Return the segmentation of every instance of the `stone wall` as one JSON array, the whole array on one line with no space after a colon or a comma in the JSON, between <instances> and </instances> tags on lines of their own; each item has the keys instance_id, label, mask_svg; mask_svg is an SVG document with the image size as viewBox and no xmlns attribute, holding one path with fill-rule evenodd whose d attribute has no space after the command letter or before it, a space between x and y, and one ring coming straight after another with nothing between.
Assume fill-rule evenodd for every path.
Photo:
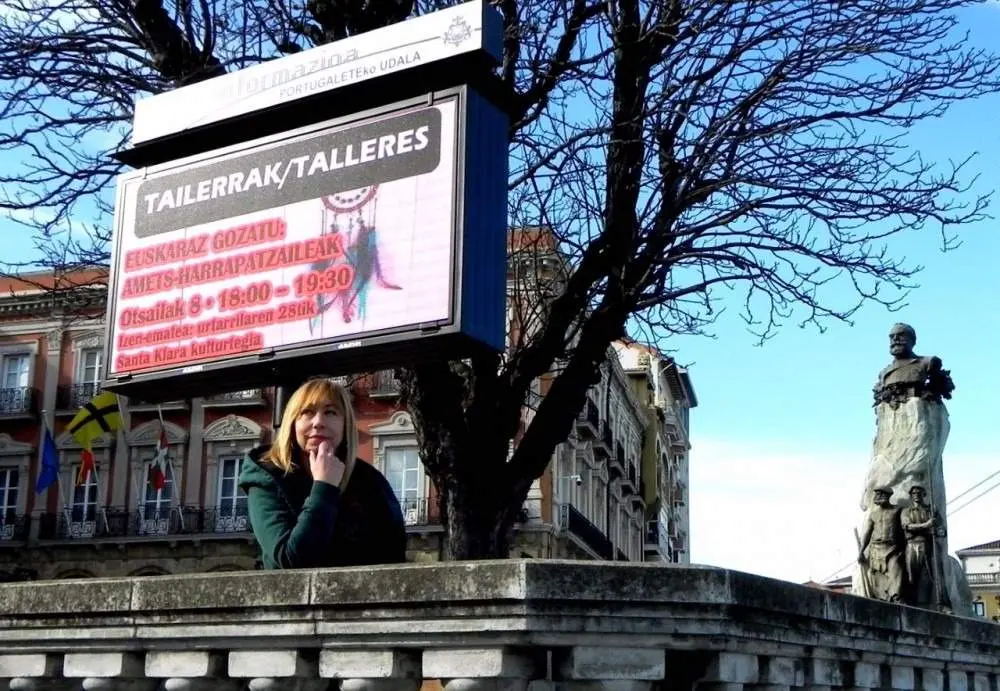
<instances>
[{"instance_id":1,"label":"stone wall","mask_svg":"<svg viewBox=\"0 0 1000 691\"><path fill-rule=\"evenodd\" d=\"M176 575L238 570L255 570L259 551L251 533L238 535L189 535L147 538L103 538L39 542L17 545L0 542L0 582L4 582L3 574L22 573L41 580L88 577L111 578L145 575ZM568 533L559 531L550 525L539 523L520 527L515 533L511 556L546 559L589 559L593 558ZM441 526L412 526L408 531L406 558L410 563L430 563L439 561L443 534Z\"/></svg>"},{"instance_id":2,"label":"stone wall","mask_svg":"<svg viewBox=\"0 0 1000 691\"><path fill-rule=\"evenodd\" d=\"M446 691L631 691L707 689L711 691L871 689L946 691L997 691L1000 668L1000 626L980 620L947 616L718 569L664 565L629 565L588 562L513 560L370 568L210 574L195 576L23 583L0 585L0 689L173 690L201 689L326 691L338 681L342 691L414 691L427 680L440 680Z\"/></svg>"}]
</instances>

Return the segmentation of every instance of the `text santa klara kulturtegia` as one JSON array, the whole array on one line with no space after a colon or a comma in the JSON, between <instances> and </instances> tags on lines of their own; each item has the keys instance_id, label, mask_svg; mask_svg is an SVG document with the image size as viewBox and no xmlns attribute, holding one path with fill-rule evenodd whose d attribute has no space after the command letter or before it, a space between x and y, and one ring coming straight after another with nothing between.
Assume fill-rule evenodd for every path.
<instances>
[{"instance_id":1,"label":"text santa klara kulturtegia","mask_svg":"<svg viewBox=\"0 0 1000 691\"><path fill-rule=\"evenodd\" d=\"M442 133L441 112L436 106L357 125L314 133L219 158L146 179L138 187L135 200L135 235L141 238L359 188L427 174L436 169L440 162Z\"/></svg>"}]
</instances>

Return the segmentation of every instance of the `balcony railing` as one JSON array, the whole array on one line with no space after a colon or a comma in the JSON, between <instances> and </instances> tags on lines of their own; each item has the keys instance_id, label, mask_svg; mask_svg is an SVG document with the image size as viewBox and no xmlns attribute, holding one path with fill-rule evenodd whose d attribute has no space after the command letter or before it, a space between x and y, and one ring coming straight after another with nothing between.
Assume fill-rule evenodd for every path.
<instances>
[{"instance_id":1,"label":"balcony railing","mask_svg":"<svg viewBox=\"0 0 1000 691\"><path fill-rule=\"evenodd\" d=\"M600 419L598 407L588 396L584 405L577 417L578 426L579 430L592 438L598 438L600 431Z\"/></svg>"},{"instance_id":2,"label":"balcony railing","mask_svg":"<svg viewBox=\"0 0 1000 691\"><path fill-rule=\"evenodd\" d=\"M615 552L610 539L575 507L569 504L561 504L559 508L560 516L560 528L574 535L597 554L599 558L611 561Z\"/></svg>"},{"instance_id":3,"label":"balcony railing","mask_svg":"<svg viewBox=\"0 0 1000 691\"><path fill-rule=\"evenodd\" d=\"M34 415L37 410L37 390L31 387L0 388L0 416Z\"/></svg>"},{"instance_id":4,"label":"balcony railing","mask_svg":"<svg viewBox=\"0 0 1000 691\"><path fill-rule=\"evenodd\" d=\"M429 503L425 497L420 499L415 499L401 500L400 505L405 525L410 526L430 525L432 522L429 510Z\"/></svg>"},{"instance_id":5,"label":"balcony railing","mask_svg":"<svg viewBox=\"0 0 1000 691\"><path fill-rule=\"evenodd\" d=\"M237 534L250 533L251 529L245 508L238 507L236 511L224 511L217 508L203 509L192 507L181 507L179 511L175 508L141 511L108 508L103 515L100 511L91 511L85 518L64 513L41 515L39 527L39 540L56 540L158 537L180 535Z\"/></svg>"},{"instance_id":6,"label":"balcony railing","mask_svg":"<svg viewBox=\"0 0 1000 691\"><path fill-rule=\"evenodd\" d=\"M626 456L624 447L620 441L616 441L612 450L611 461L609 465L609 471L612 476L618 478L622 478L626 477L626 469L625 460Z\"/></svg>"},{"instance_id":7,"label":"balcony railing","mask_svg":"<svg viewBox=\"0 0 1000 691\"><path fill-rule=\"evenodd\" d=\"M6 517L0 515L0 542L22 542L27 540L30 527L30 516L8 513Z\"/></svg>"},{"instance_id":8,"label":"balcony railing","mask_svg":"<svg viewBox=\"0 0 1000 691\"><path fill-rule=\"evenodd\" d=\"M388 397L394 397L399 395L400 391L400 383L392 370L384 370L374 373L372 376L368 395L373 398Z\"/></svg>"},{"instance_id":9,"label":"balcony railing","mask_svg":"<svg viewBox=\"0 0 1000 691\"><path fill-rule=\"evenodd\" d=\"M252 404L265 402L262 388L247 389L217 394L205 398L204 404L208 406L215 405Z\"/></svg>"},{"instance_id":10,"label":"balcony railing","mask_svg":"<svg viewBox=\"0 0 1000 691\"><path fill-rule=\"evenodd\" d=\"M655 519L647 522L646 527L645 544L647 548L654 547L658 549L664 557L670 550L670 541L668 532L665 526L659 520Z\"/></svg>"},{"instance_id":11,"label":"balcony railing","mask_svg":"<svg viewBox=\"0 0 1000 691\"><path fill-rule=\"evenodd\" d=\"M78 383L73 385L57 387L57 408L61 410L74 411L82 407L101 391L101 387L95 383Z\"/></svg>"},{"instance_id":12,"label":"balcony railing","mask_svg":"<svg viewBox=\"0 0 1000 691\"><path fill-rule=\"evenodd\" d=\"M981 572L979 573L970 573L966 574L969 585L987 585L1000 584L1000 572Z\"/></svg>"}]
</instances>

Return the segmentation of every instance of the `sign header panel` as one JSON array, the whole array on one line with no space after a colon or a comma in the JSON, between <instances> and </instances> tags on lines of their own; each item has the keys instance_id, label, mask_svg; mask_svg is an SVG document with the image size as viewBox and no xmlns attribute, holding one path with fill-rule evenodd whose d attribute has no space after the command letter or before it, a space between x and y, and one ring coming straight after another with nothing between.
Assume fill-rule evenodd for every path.
<instances>
[{"instance_id":1,"label":"sign header panel","mask_svg":"<svg viewBox=\"0 0 1000 691\"><path fill-rule=\"evenodd\" d=\"M135 103L132 146L267 108L449 58L483 51L499 61L501 49L500 15L483 0L475 0L463 4L254 66L147 98Z\"/></svg>"},{"instance_id":2,"label":"sign header panel","mask_svg":"<svg viewBox=\"0 0 1000 691\"><path fill-rule=\"evenodd\" d=\"M330 341L332 348L345 347L368 336L454 320L452 264L455 260L456 177L458 164L459 105L457 97L431 106L413 107L345 126L331 126L196 162L124 175L120 184L113 304L109 322L109 377L165 370Z\"/></svg>"}]
</instances>

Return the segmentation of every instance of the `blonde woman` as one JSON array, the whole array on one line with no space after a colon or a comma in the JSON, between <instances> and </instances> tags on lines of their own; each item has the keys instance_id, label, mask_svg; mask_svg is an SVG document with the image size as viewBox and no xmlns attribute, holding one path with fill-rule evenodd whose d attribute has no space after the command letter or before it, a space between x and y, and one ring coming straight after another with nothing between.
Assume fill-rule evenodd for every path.
<instances>
[{"instance_id":1,"label":"blonde woman","mask_svg":"<svg viewBox=\"0 0 1000 691\"><path fill-rule=\"evenodd\" d=\"M300 386L288 401L273 446L254 449L243 461L239 482L248 497L249 518L266 569L345 566L405 562L406 535L400 505L385 477L374 466L355 458L358 437L353 408L346 389L328 378L315 378Z\"/></svg>"}]
</instances>

